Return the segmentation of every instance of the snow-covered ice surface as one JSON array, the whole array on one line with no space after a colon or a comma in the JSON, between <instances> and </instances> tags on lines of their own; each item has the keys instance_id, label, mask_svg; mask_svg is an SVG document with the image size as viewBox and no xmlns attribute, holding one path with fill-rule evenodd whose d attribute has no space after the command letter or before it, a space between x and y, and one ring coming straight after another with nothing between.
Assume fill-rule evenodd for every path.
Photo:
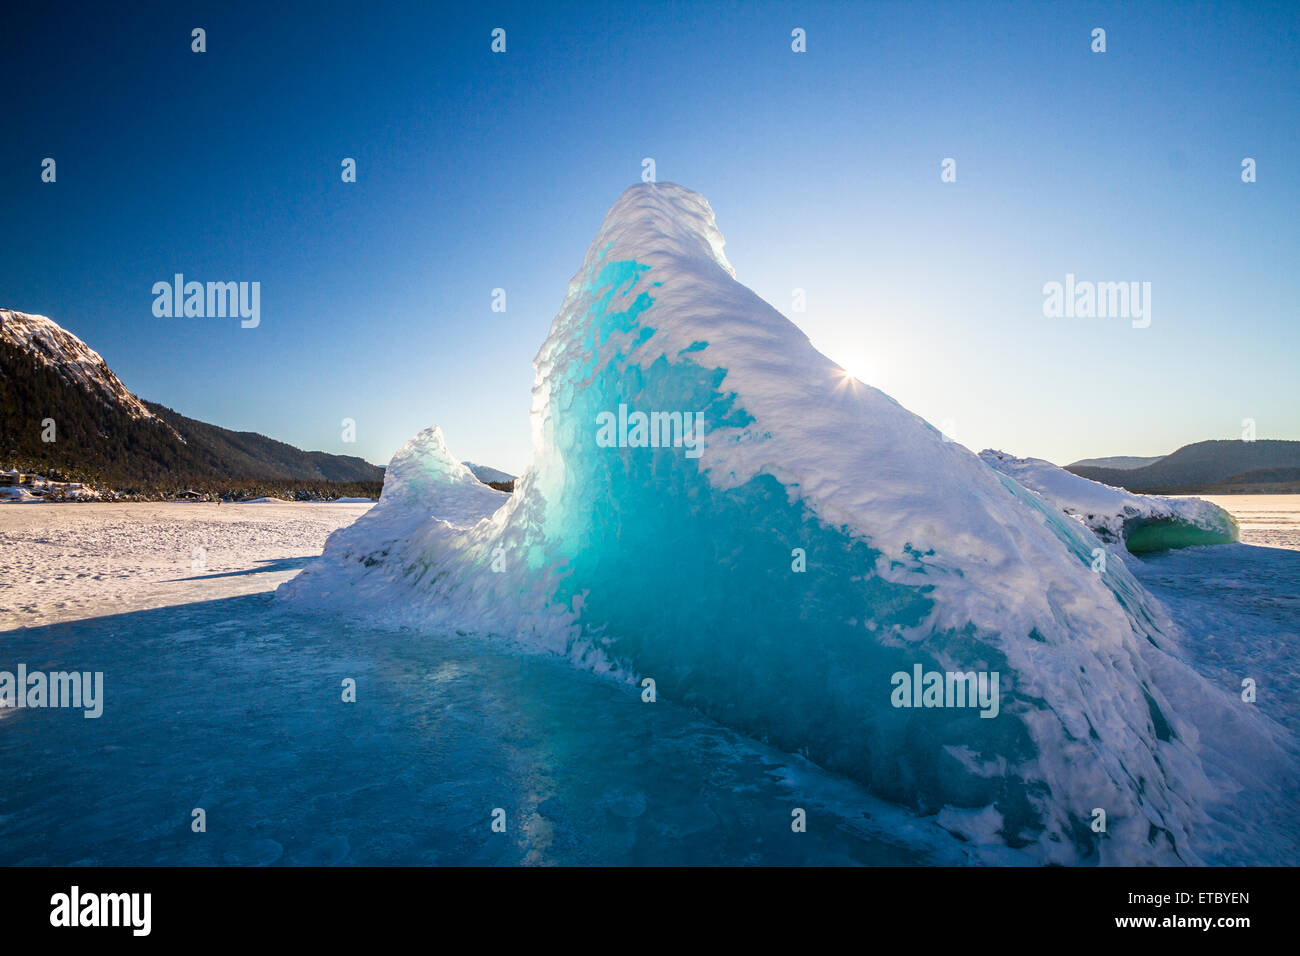
<instances>
[{"instance_id":1,"label":"snow-covered ice surface","mask_svg":"<svg viewBox=\"0 0 1300 956\"><path fill-rule=\"evenodd\" d=\"M1081 477L1042 459L1018 458L996 450L985 450L979 455L989 466L1038 494L1055 507L1082 521L1105 543L1134 551L1162 550L1172 547L1229 543L1238 539L1238 526L1229 511L1207 500L1186 496L1172 497L1138 494Z\"/></svg>"},{"instance_id":2,"label":"snow-covered ice surface","mask_svg":"<svg viewBox=\"0 0 1300 956\"><path fill-rule=\"evenodd\" d=\"M1296 731L1300 731L1300 695L1295 694L1300 667L1300 550L1261 546L1229 545L1164 552L1129 561L1137 578L1176 613L1187 637L1184 645L1191 660L1214 682L1240 693L1243 678L1253 678L1258 685L1258 707Z\"/></svg>"},{"instance_id":3,"label":"snow-covered ice surface","mask_svg":"<svg viewBox=\"0 0 1300 956\"><path fill-rule=\"evenodd\" d=\"M1295 693L1300 676L1300 551L1293 536L1290 547L1236 544L1194 547L1129 558L1127 562L1146 589L1168 607L1183 631L1183 654L1198 673L1239 700L1249 679L1255 686L1255 708L1286 728L1288 751L1294 754L1300 735L1300 697ZM1215 775L1217 809L1211 810L1215 824L1202 830L1201 842L1214 847L1209 857L1215 862L1234 864L1277 863L1288 865L1300 864L1300 782L1293 759L1281 765L1257 760L1255 738L1219 732L1208 719L1202 723L1203 747L1220 753L1206 764L1228 769ZM1270 850L1235 846L1237 827L1244 825L1264 835L1274 829L1278 845ZM1291 496L1288 511L1273 510L1273 518L1288 514L1292 525L1300 518L1300 496ZM1249 512L1238 513L1245 539L1252 537ZM1218 503L1231 507L1234 498L1225 496Z\"/></svg>"},{"instance_id":4,"label":"snow-covered ice surface","mask_svg":"<svg viewBox=\"0 0 1300 956\"><path fill-rule=\"evenodd\" d=\"M1296 503L1300 495L1235 495L1213 496L1205 495L1203 499L1230 511L1241 527L1240 539L1243 543L1295 550L1300 550L1300 509Z\"/></svg>"},{"instance_id":5,"label":"snow-covered ice surface","mask_svg":"<svg viewBox=\"0 0 1300 956\"><path fill-rule=\"evenodd\" d=\"M4 561L0 669L104 671L103 716L87 721L79 711L0 709L0 865L161 865L876 864L966 864L988 858L927 820L873 797L860 786L721 726L686 706L643 703L635 690L582 673L557 660L508 652L474 637L383 630L358 621L285 612L266 591L319 549L328 530L352 521L365 507L305 503L249 507L190 505L57 505L0 510L0 554ZM189 549L196 540L208 543L213 573L189 582ZM492 810L507 811L507 835L491 833ZM192 809L207 811L208 833L190 831ZM341 702L342 678L357 680L357 702ZM790 830L795 807L808 813L807 833Z\"/></svg>"},{"instance_id":6,"label":"snow-covered ice surface","mask_svg":"<svg viewBox=\"0 0 1300 956\"><path fill-rule=\"evenodd\" d=\"M252 506L208 503L129 503L39 504L0 507L0 631L205 600L272 589L298 572L307 560L319 554L329 533L348 524L371 507L367 504L284 503Z\"/></svg>"},{"instance_id":7,"label":"snow-covered ice surface","mask_svg":"<svg viewBox=\"0 0 1300 956\"><path fill-rule=\"evenodd\" d=\"M1098 571L1092 564L1101 542L1085 525L960 446L882 393L847 377L792 324L736 280L704 198L671 183L629 188L607 215L537 357L533 407L534 461L509 499L488 497L433 427L410 441L390 466L380 504L331 538L322 559L279 590L283 604L298 610L359 615L427 633L472 632L567 657L584 668L634 684L650 676L663 696L856 780L877 795L920 812L991 853L1015 849L1042 863L1296 862L1296 751L1294 730L1192 668L1184 633L1117 555ZM975 709L894 707L891 674L924 671L998 672L1002 685L1000 713L986 720ZM599 416L623 411L704 414L707 449L696 459L678 443L599 445ZM1090 828L1097 807L1107 811L1104 836Z\"/></svg>"},{"instance_id":8,"label":"snow-covered ice surface","mask_svg":"<svg viewBox=\"0 0 1300 956\"><path fill-rule=\"evenodd\" d=\"M214 505L66 505L0 509L0 555L13 569L12 546L22 547L24 573L0 578L5 607L38 606L79 587L75 574L48 591L45 584L71 571L116 567L113 586L40 616L6 611L0 641L0 667L104 670L106 709L97 721L66 711L0 710L0 864L324 864L945 864L1034 862L1028 854L954 839L941 829L947 818L918 816L873 796L863 786L748 738L668 699L645 705L634 688L593 677L557 659L520 653L473 635L380 630L361 619L289 612L263 591L292 570L265 570L265 561L319 547L326 529L366 510L314 504L219 509L224 525L206 529L219 570L187 597L175 590L200 584L168 581L190 546L186 530L216 519ZM1276 689L1294 685L1297 553L1234 544L1130 562L1188 633L1187 649L1198 669L1227 688L1262 662L1260 707L1297 731L1294 696ZM342 705L338 687L346 675L358 680L358 701ZM508 811L507 835L490 833L491 810ZM192 834L190 811L208 810L208 833ZM808 810L808 832L791 833L791 810ZM255 547L243 522L272 520ZM1205 638L1194 628L1209 610L1217 638ZM1296 863L1294 843L1265 858ZM242 546L222 547L223 530Z\"/></svg>"}]
</instances>

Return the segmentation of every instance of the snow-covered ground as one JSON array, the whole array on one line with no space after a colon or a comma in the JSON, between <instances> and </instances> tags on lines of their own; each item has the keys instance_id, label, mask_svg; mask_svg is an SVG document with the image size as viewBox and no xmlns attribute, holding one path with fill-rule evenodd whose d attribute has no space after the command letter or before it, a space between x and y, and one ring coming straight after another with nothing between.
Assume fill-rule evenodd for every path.
<instances>
[{"instance_id":1,"label":"snow-covered ground","mask_svg":"<svg viewBox=\"0 0 1300 956\"><path fill-rule=\"evenodd\" d=\"M369 510L371 504L312 503L257 504L163 503L38 504L0 506L0 631L182 604L274 589L297 573L308 560L321 552L327 535Z\"/></svg>"},{"instance_id":2,"label":"snow-covered ground","mask_svg":"<svg viewBox=\"0 0 1300 956\"><path fill-rule=\"evenodd\" d=\"M322 551L326 537L372 508L370 502L286 503L257 504L163 503L46 504L28 508L0 507L0 631L272 590L292 577ZM1240 525L1242 543L1259 549L1230 546L1190 549L1185 556L1172 553L1148 557L1142 563L1169 571L1138 576L1146 583L1217 579L1226 588L1250 567L1252 580L1238 580L1238 591L1223 592L1224 613L1255 612L1271 594L1283 600L1293 628L1300 626L1300 590L1284 574L1293 564L1270 549L1300 550L1300 495L1201 496L1230 512ZM204 569L194 568L195 548L203 548Z\"/></svg>"},{"instance_id":3,"label":"snow-covered ground","mask_svg":"<svg viewBox=\"0 0 1300 956\"><path fill-rule=\"evenodd\" d=\"M1253 678L1259 686L1258 707L1300 735L1300 697L1293 691L1300 679L1300 550L1269 546L1234 544L1183 549L1126 559L1138 580L1164 603L1185 634L1184 648L1197 670L1213 682L1239 692L1243 678Z\"/></svg>"}]
</instances>

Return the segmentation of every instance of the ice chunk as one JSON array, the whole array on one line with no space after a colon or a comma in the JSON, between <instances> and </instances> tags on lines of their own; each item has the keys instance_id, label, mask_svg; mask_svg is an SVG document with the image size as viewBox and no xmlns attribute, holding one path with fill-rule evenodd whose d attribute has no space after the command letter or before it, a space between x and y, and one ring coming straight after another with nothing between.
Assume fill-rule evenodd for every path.
<instances>
[{"instance_id":1,"label":"ice chunk","mask_svg":"<svg viewBox=\"0 0 1300 956\"><path fill-rule=\"evenodd\" d=\"M1058 509L1081 520L1106 543L1125 546L1134 553L1190 546L1230 543L1239 540L1238 523L1227 511L1209 502L1196 498L1177 498L1138 494L1083 478L1042 459L1017 458L1000 451L986 450L979 455L991 467L1037 493Z\"/></svg>"}]
</instances>

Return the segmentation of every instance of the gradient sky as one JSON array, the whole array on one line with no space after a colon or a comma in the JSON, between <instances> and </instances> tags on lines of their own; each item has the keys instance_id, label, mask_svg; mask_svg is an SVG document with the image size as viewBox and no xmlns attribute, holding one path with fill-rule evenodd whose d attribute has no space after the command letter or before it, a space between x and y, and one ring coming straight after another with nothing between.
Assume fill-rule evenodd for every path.
<instances>
[{"instance_id":1,"label":"gradient sky","mask_svg":"<svg viewBox=\"0 0 1300 956\"><path fill-rule=\"evenodd\" d=\"M1300 439L1300 4L655 3L442 5L431 3L9 4L5 5L0 202L6 234L0 264L0 306L48 315L86 340L137 394L208 422L382 463L419 428L441 423L456 455L518 473L529 462L531 362L607 209L654 156L659 180L682 183L710 199L739 278L800 325L823 352L976 450L989 446L1064 463L1086 456L1162 454L1195 440L1239 437L1242 418L1254 418L1260 438ZM238 320L154 318L152 284L178 271L193 279L261 282L261 327L241 330ZM1043 286L1066 277L1152 283L1152 321L1043 317ZM342 157L358 160L358 183L340 182ZM507 29L508 53L489 51L492 28ZM940 183L942 158L957 159L957 183ZM190 52L190 30L206 28L208 52ZM1257 160L1258 182L1241 183L1242 157ZM807 30L808 53L790 51L792 28ZM1107 29L1107 53L1090 51L1092 28ZM58 182L41 183L40 162L56 158ZM493 288L507 289L508 312L491 312ZM792 289L806 289L807 312L792 315ZM357 420L356 444L342 442L342 418Z\"/></svg>"}]
</instances>

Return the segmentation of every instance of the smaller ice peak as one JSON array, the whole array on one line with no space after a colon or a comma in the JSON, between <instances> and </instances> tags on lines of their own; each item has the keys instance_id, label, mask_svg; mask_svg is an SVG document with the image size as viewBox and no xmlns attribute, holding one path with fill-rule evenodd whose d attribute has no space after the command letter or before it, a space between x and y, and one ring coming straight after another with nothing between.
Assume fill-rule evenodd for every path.
<instances>
[{"instance_id":1,"label":"smaller ice peak","mask_svg":"<svg viewBox=\"0 0 1300 956\"><path fill-rule=\"evenodd\" d=\"M406 506L417 503L429 514L458 527L466 527L491 514L510 497L506 494L495 490L480 482L469 468L448 451L443 430L437 425L426 428L405 443L393 456L387 468L378 507L395 505Z\"/></svg>"},{"instance_id":2,"label":"smaller ice peak","mask_svg":"<svg viewBox=\"0 0 1300 956\"><path fill-rule=\"evenodd\" d=\"M425 428L403 444L393 456L386 470L381 500L409 496L420 493L431 483L464 482L475 480L469 468L454 458L448 450L441 426L434 425Z\"/></svg>"},{"instance_id":3,"label":"smaller ice peak","mask_svg":"<svg viewBox=\"0 0 1300 956\"><path fill-rule=\"evenodd\" d=\"M345 601L347 606L367 608L367 613L406 623L420 623L422 614L435 614L438 608L418 601L410 588L432 572L436 581L451 559L474 551L478 557L465 562L474 572L490 566L495 556L475 551L475 542L489 541L517 498L483 484L449 451L441 427L429 426L400 447L388 464L379 501L354 522L331 533L321 557L279 588L277 598L319 605ZM503 581L502 575L472 573L466 576L474 585ZM412 619L392 601L399 592L411 602ZM494 593L484 600L497 607L502 598Z\"/></svg>"},{"instance_id":4,"label":"smaller ice peak","mask_svg":"<svg viewBox=\"0 0 1300 956\"><path fill-rule=\"evenodd\" d=\"M697 267L701 261L715 264L731 278L736 275L724 252L725 241L717 226L712 208L703 196L677 183L636 183L623 193L610 209L588 251L585 265L592 268L605 259L631 259L650 264L672 262L679 266Z\"/></svg>"}]
</instances>

